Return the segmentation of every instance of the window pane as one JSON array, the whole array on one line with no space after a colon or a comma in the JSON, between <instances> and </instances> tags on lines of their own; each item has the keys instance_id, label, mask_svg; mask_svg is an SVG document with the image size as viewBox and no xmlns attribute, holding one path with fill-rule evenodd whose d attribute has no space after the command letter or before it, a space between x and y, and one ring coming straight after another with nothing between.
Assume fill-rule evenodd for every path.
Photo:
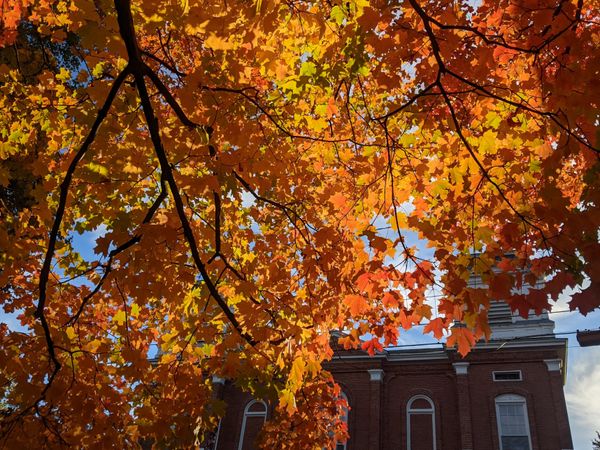
<instances>
[{"instance_id":1,"label":"window pane","mask_svg":"<svg viewBox=\"0 0 600 450\"><path fill-rule=\"evenodd\" d=\"M258 448L255 444L255 442L260 432L265 420L265 416L246 416L246 424L244 432L242 450L254 450Z\"/></svg>"},{"instance_id":2,"label":"window pane","mask_svg":"<svg viewBox=\"0 0 600 450\"><path fill-rule=\"evenodd\" d=\"M527 435L523 436L506 436L502 437L502 450L530 450L529 443L529 439Z\"/></svg>"},{"instance_id":3,"label":"window pane","mask_svg":"<svg viewBox=\"0 0 600 450\"><path fill-rule=\"evenodd\" d=\"M432 406L428 400L421 398L417 398L410 403L409 409L413 410L422 409L431 410Z\"/></svg>"},{"instance_id":4,"label":"window pane","mask_svg":"<svg viewBox=\"0 0 600 450\"><path fill-rule=\"evenodd\" d=\"M507 394L501 399L508 400L516 400L514 401L497 401L497 407L499 427L499 432L502 446L502 450L531 450L528 427L528 420L526 410L525 401L518 401L518 396L511 396L516 398L510 398Z\"/></svg>"},{"instance_id":5,"label":"window pane","mask_svg":"<svg viewBox=\"0 0 600 450\"><path fill-rule=\"evenodd\" d=\"M410 450L432 450L434 447L433 424L433 417L431 413L425 414L409 413L410 427Z\"/></svg>"},{"instance_id":6,"label":"window pane","mask_svg":"<svg viewBox=\"0 0 600 450\"><path fill-rule=\"evenodd\" d=\"M248 408L248 412L255 412L266 413L266 405L260 402L255 402Z\"/></svg>"},{"instance_id":7,"label":"window pane","mask_svg":"<svg viewBox=\"0 0 600 450\"><path fill-rule=\"evenodd\" d=\"M527 436L527 431L525 413L522 403L499 403L498 408L500 417L501 433L504 436Z\"/></svg>"}]
</instances>

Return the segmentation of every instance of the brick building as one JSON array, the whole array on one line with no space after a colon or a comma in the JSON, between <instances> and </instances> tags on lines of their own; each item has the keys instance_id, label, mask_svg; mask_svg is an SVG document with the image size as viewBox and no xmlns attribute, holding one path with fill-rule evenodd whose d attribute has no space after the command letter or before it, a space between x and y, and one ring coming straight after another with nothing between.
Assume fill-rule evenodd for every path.
<instances>
[{"instance_id":1,"label":"brick building","mask_svg":"<svg viewBox=\"0 0 600 450\"><path fill-rule=\"evenodd\" d=\"M327 366L341 386L350 406L347 418L350 440L337 444L337 450L559 450L573 449L563 389L566 372L566 356L567 340L554 337L554 324L545 313L526 320L513 316L505 303L494 303L489 313L492 335L490 342L480 342L464 360L453 350L443 346L414 348L390 348L372 357L360 351L336 351L336 356ZM270 406L241 392L225 381L217 379L220 394L229 407L219 427L215 442L217 450L250 450L263 423L272 414Z\"/></svg>"}]
</instances>

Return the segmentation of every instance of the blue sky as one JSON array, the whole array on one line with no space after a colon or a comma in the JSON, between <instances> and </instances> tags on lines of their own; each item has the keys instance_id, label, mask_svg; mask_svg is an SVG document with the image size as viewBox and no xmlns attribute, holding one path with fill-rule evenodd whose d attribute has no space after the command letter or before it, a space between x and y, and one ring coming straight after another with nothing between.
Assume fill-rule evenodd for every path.
<instances>
[{"instance_id":1,"label":"blue sky","mask_svg":"<svg viewBox=\"0 0 600 450\"><path fill-rule=\"evenodd\" d=\"M574 444L574 450L591 450L591 440L595 437L596 430L600 431L600 346L583 348L579 346L574 334L560 335L569 339L568 349L567 378L565 389L565 394ZM596 329L600 328L600 309L597 309L585 317L576 312L564 312L568 309L569 292L561 296L552 309L557 313L551 313L551 319L555 321L555 330L556 334L569 333L577 330ZM79 249L83 257L87 259L94 259L93 249L96 238L102 234L102 229L95 232L89 232L82 235L74 234L74 246ZM422 335L422 326L408 331L401 331L399 345L407 345L438 342L429 335ZM22 329L16 314L8 314L0 309L0 322L6 323L12 331ZM408 245L417 245L423 257L431 257L433 250L425 248L424 241L419 241L414 233L408 233L407 238Z\"/></svg>"}]
</instances>

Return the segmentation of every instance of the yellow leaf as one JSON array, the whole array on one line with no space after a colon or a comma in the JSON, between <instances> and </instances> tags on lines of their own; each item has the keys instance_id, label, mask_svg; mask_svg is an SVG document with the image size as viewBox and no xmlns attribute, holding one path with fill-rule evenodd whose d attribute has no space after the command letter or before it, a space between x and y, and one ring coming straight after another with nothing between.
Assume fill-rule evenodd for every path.
<instances>
[{"instance_id":1,"label":"yellow leaf","mask_svg":"<svg viewBox=\"0 0 600 450\"><path fill-rule=\"evenodd\" d=\"M302 382L302 380L306 371L306 364L303 357L297 357L294 361L292 367L289 378L290 384L294 386L299 386Z\"/></svg>"},{"instance_id":2,"label":"yellow leaf","mask_svg":"<svg viewBox=\"0 0 600 450\"><path fill-rule=\"evenodd\" d=\"M286 410L289 415L293 414L296 410L296 405L295 396L292 391L288 389L283 389L280 394L279 399L280 406Z\"/></svg>"},{"instance_id":3,"label":"yellow leaf","mask_svg":"<svg viewBox=\"0 0 600 450\"><path fill-rule=\"evenodd\" d=\"M108 169L105 167L99 164L93 162L89 162L86 167L93 172L105 177L108 175Z\"/></svg>"},{"instance_id":4,"label":"yellow leaf","mask_svg":"<svg viewBox=\"0 0 600 450\"><path fill-rule=\"evenodd\" d=\"M219 37L212 33L208 38L205 39L204 44L207 47L214 50L229 50L233 48L233 44L226 40Z\"/></svg>"},{"instance_id":5,"label":"yellow leaf","mask_svg":"<svg viewBox=\"0 0 600 450\"><path fill-rule=\"evenodd\" d=\"M346 17L346 14L344 10L339 6L334 6L331 11L330 16L331 20L335 21L338 25L342 25L342 24Z\"/></svg>"},{"instance_id":6,"label":"yellow leaf","mask_svg":"<svg viewBox=\"0 0 600 450\"><path fill-rule=\"evenodd\" d=\"M496 153L496 145L497 133L490 130L487 130L479 140L479 150L483 153L488 153L492 154Z\"/></svg>"},{"instance_id":7,"label":"yellow leaf","mask_svg":"<svg viewBox=\"0 0 600 450\"><path fill-rule=\"evenodd\" d=\"M96 339L95 339L85 344L83 348L87 351L92 353L97 351L97 350L101 344L101 341Z\"/></svg>"},{"instance_id":8,"label":"yellow leaf","mask_svg":"<svg viewBox=\"0 0 600 450\"><path fill-rule=\"evenodd\" d=\"M307 61L302 64L300 70L300 76L305 76L310 77L315 74L316 74L317 70L315 65L312 61Z\"/></svg>"},{"instance_id":9,"label":"yellow leaf","mask_svg":"<svg viewBox=\"0 0 600 450\"><path fill-rule=\"evenodd\" d=\"M67 327L66 331L67 337L68 335L69 340L73 340L76 336L76 333L73 327Z\"/></svg>"},{"instance_id":10,"label":"yellow leaf","mask_svg":"<svg viewBox=\"0 0 600 450\"><path fill-rule=\"evenodd\" d=\"M190 7L189 4L189 0L180 0L180 4L183 10L183 14L186 15L189 11Z\"/></svg>"},{"instance_id":11,"label":"yellow leaf","mask_svg":"<svg viewBox=\"0 0 600 450\"><path fill-rule=\"evenodd\" d=\"M185 30L186 34L191 35L195 35L199 34L204 33L209 22L208 20L205 21L197 25L186 24L185 26Z\"/></svg>"},{"instance_id":12,"label":"yellow leaf","mask_svg":"<svg viewBox=\"0 0 600 450\"><path fill-rule=\"evenodd\" d=\"M126 315L124 311L122 310L121 310L113 317L113 321L117 323L119 325L123 325L126 319Z\"/></svg>"},{"instance_id":13,"label":"yellow leaf","mask_svg":"<svg viewBox=\"0 0 600 450\"><path fill-rule=\"evenodd\" d=\"M123 172L126 173L133 174L137 174L142 173L142 169L134 165L129 162L127 162L123 168Z\"/></svg>"}]
</instances>

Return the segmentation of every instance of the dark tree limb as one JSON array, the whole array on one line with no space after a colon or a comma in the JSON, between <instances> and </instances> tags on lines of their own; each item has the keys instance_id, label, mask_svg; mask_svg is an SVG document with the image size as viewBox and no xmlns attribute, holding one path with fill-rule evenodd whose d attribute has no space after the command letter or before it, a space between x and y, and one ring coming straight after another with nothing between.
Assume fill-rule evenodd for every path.
<instances>
[{"instance_id":1,"label":"dark tree limb","mask_svg":"<svg viewBox=\"0 0 600 450\"><path fill-rule=\"evenodd\" d=\"M39 282L39 297L37 306L34 316L40 320L51 362L54 367L39 398L34 406L44 399L47 392L61 368L61 364L57 357L48 322L45 315L45 309L47 297L47 287L51 265L61 225L65 210L73 175L79 163L89 149L95 138L99 128L106 117L123 83L130 74L130 69L128 65L116 78L102 107L98 112L95 120L86 138L71 162L60 186L60 193L58 206L50 233L48 246L41 270Z\"/></svg>"},{"instance_id":2,"label":"dark tree limb","mask_svg":"<svg viewBox=\"0 0 600 450\"><path fill-rule=\"evenodd\" d=\"M131 12L130 0L115 0L115 4L120 32L126 46L132 73L133 74L154 149L159 162L164 180L168 184L183 231L187 243L190 249L191 255L195 265L209 291L234 329L251 347L255 347L258 343L252 336L245 331L211 279L205 265L202 261L191 225L185 213L185 207L169 161L161 140L159 123L154 111L146 85L145 76L148 76L145 63L141 60L141 56L136 40L133 19Z\"/></svg>"},{"instance_id":3,"label":"dark tree limb","mask_svg":"<svg viewBox=\"0 0 600 450\"><path fill-rule=\"evenodd\" d=\"M110 252L108 260L105 265L105 271L93 290L87 295L83 299L76 313L66 322L64 326L68 326L74 324L79 318L87 304L95 294L97 294L103 285L112 269L112 263L115 257L124 251L141 241L142 233L140 232ZM160 206L167 196L167 193L164 185L161 181L161 191L159 195L152 204L142 222L142 225L149 223Z\"/></svg>"}]
</instances>

